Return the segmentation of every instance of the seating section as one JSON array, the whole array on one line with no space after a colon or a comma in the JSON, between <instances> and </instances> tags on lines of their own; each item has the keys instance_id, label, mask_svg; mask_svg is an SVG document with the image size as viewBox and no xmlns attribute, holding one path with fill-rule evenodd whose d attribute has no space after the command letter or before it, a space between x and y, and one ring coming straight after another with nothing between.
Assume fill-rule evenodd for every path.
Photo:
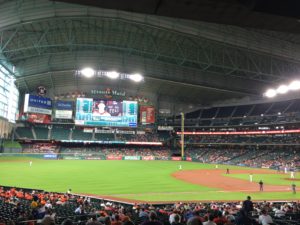
<instances>
[{"instance_id":1,"label":"seating section","mask_svg":"<svg viewBox=\"0 0 300 225\"><path fill-rule=\"evenodd\" d=\"M34 139L32 132L30 127L17 127L16 132L18 135L20 139Z\"/></svg>"},{"instance_id":2,"label":"seating section","mask_svg":"<svg viewBox=\"0 0 300 225\"><path fill-rule=\"evenodd\" d=\"M85 132L81 129L74 129L72 133L72 140L92 140L92 133L89 133Z\"/></svg>"},{"instance_id":3,"label":"seating section","mask_svg":"<svg viewBox=\"0 0 300 225\"><path fill-rule=\"evenodd\" d=\"M287 164L291 168L296 168L300 166L300 149L299 147L291 149L289 146L270 146L260 149L255 146L217 146L213 147L192 148L190 146L185 153L187 157L192 157L194 160L206 163L231 164L236 165L240 165L254 167L263 167L283 170L283 169Z\"/></svg>"},{"instance_id":4,"label":"seating section","mask_svg":"<svg viewBox=\"0 0 300 225\"><path fill-rule=\"evenodd\" d=\"M113 141L114 139L114 134L110 133L95 133L95 140L109 141Z\"/></svg>"},{"instance_id":5,"label":"seating section","mask_svg":"<svg viewBox=\"0 0 300 225\"><path fill-rule=\"evenodd\" d=\"M70 128L64 127L53 126L52 131L51 139L58 140L69 140L70 130Z\"/></svg>"},{"instance_id":6,"label":"seating section","mask_svg":"<svg viewBox=\"0 0 300 225\"><path fill-rule=\"evenodd\" d=\"M156 211L156 220L161 222L156 224L169 224L172 212L179 216L182 225L189 224L188 219L205 221L208 221L207 214L211 215L214 222L221 221L216 224L230 224L234 225L241 220L242 206L242 202L181 203L175 204L162 204L154 206L147 204L137 204L133 205L77 195L39 191L32 192L32 190L24 190L6 187L0 187L0 224L28 224L23 222L29 220L43 224L100 224L95 222L89 222L92 218L104 224L124 224L139 225L149 220L149 215L151 211ZM248 218L253 221L257 221L260 212L264 209L268 209L267 213L271 216L274 225L294 225L299 224L300 216L300 206L299 202L278 202L274 203L264 202L257 202L252 214ZM116 220L119 215L121 220Z\"/></svg>"},{"instance_id":7,"label":"seating section","mask_svg":"<svg viewBox=\"0 0 300 225\"><path fill-rule=\"evenodd\" d=\"M300 121L300 98L295 100L283 101L282 102L266 103L244 105L230 106L216 107L201 109L196 110L185 114L185 126L192 126L209 127L213 126L217 127L232 126L265 125L284 123L292 123ZM169 119L163 118L157 122L162 124L166 124L172 126L180 126L181 122L181 115L176 115L178 116L167 118Z\"/></svg>"},{"instance_id":8,"label":"seating section","mask_svg":"<svg viewBox=\"0 0 300 225\"><path fill-rule=\"evenodd\" d=\"M48 134L49 130L48 128L40 127L35 127L34 129L36 134L36 138L39 140L46 139L48 139Z\"/></svg>"},{"instance_id":9,"label":"seating section","mask_svg":"<svg viewBox=\"0 0 300 225\"><path fill-rule=\"evenodd\" d=\"M213 144L217 145L224 144L234 144L241 145L239 144L255 145L259 144L260 145L292 145L292 146L296 145L300 145L300 136L299 132L294 134L287 134L265 135L196 135L186 136L185 139L185 143L188 144L208 144L212 145ZM177 139L180 139L179 135Z\"/></svg>"}]
</instances>

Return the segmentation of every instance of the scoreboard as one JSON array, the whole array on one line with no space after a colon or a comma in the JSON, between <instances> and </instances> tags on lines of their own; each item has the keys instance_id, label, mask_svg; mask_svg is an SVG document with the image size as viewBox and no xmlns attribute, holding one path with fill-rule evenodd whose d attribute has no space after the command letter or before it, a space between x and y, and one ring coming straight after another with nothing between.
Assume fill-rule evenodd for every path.
<instances>
[{"instance_id":1,"label":"scoreboard","mask_svg":"<svg viewBox=\"0 0 300 225\"><path fill-rule=\"evenodd\" d=\"M136 101L119 101L105 100L89 98L77 98L76 103L76 110L75 123L76 125L95 126L121 127L137 127L137 119L138 105Z\"/></svg>"}]
</instances>

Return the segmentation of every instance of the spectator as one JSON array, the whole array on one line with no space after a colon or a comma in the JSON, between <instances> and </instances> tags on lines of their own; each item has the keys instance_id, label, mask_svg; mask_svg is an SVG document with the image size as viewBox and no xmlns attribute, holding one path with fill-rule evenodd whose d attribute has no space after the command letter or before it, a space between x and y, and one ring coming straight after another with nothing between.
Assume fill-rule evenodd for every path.
<instances>
[{"instance_id":1,"label":"spectator","mask_svg":"<svg viewBox=\"0 0 300 225\"><path fill-rule=\"evenodd\" d=\"M264 208L261 212L261 214L258 219L258 222L263 225L269 225L273 223L273 221L270 215L268 215L266 210Z\"/></svg>"}]
</instances>

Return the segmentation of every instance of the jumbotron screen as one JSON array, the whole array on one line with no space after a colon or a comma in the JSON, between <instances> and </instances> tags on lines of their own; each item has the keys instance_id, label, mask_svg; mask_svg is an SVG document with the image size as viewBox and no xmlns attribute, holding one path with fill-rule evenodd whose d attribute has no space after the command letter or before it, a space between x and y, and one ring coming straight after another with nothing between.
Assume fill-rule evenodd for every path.
<instances>
[{"instance_id":1,"label":"jumbotron screen","mask_svg":"<svg viewBox=\"0 0 300 225\"><path fill-rule=\"evenodd\" d=\"M89 98L77 98L76 103L76 109L75 124L78 125L94 126L131 127L137 127L137 116L138 106L136 101L120 101L104 100Z\"/></svg>"}]
</instances>

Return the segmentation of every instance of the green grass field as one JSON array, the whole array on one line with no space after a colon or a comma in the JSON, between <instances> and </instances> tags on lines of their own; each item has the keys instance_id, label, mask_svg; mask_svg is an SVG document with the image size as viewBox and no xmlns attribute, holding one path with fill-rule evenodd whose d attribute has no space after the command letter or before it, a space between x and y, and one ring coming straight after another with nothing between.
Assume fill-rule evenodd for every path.
<instances>
[{"instance_id":1,"label":"green grass field","mask_svg":"<svg viewBox=\"0 0 300 225\"><path fill-rule=\"evenodd\" d=\"M0 185L42 189L49 191L66 192L70 187L74 193L79 193L101 195L137 200L152 201L178 201L207 200L243 200L249 193L237 192L224 192L220 189L193 184L179 180L170 175L177 171L180 163L183 167L183 170L215 169L215 165L204 164L189 162L161 161L136 161L74 160L43 160L23 158L6 158L2 157L0 160ZM300 199L300 194L295 195L288 191L286 192L276 192L250 193L252 197L255 200L291 200ZM286 185L289 186L291 182L282 179L285 175L280 174L254 175L255 182L262 178L266 184ZM248 174L230 174L230 176L240 179L248 179ZM231 170L238 169L242 167L230 166ZM32 167L28 166L30 160L34 161ZM229 166L219 166L219 168L224 170ZM300 181L295 184L300 188Z\"/></svg>"}]
</instances>

